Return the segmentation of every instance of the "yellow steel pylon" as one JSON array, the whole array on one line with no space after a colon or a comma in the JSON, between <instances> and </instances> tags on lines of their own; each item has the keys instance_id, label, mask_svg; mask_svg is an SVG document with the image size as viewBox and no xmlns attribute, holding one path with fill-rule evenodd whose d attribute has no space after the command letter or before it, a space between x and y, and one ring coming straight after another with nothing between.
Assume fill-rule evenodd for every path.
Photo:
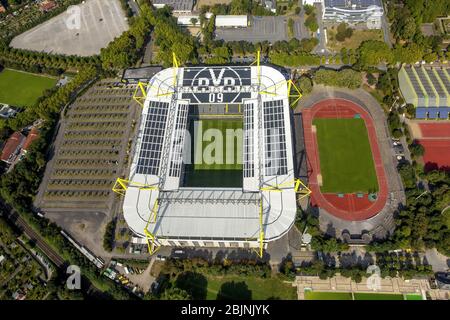
<instances>
[{"instance_id":1,"label":"yellow steel pylon","mask_svg":"<svg viewBox=\"0 0 450 320\"><path fill-rule=\"evenodd\" d=\"M264 243L264 239L265 233L264 235L263 220L263 205L262 198L260 202L259 217L260 228L259 239L259 252L258 254L261 259L263 257Z\"/></svg>"},{"instance_id":2,"label":"yellow steel pylon","mask_svg":"<svg viewBox=\"0 0 450 320\"><path fill-rule=\"evenodd\" d=\"M296 193L297 194L301 196L297 199L300 200L310 195L312 192L299 178L298 180L297 178L296 183L294 190Z\"/></svg>"},{"instance_id":3,"label":"yellow steel pylon","mask_svg":"<svg viewBox=\"0 0 450 320\"><path fill-rule=\"evenodd\" d=\"M148 185L131 181L119 178L118 177L112 189L112 191L119 194L123 196L125 196L126 190L130 187L137 187L141 190L157 190L158 188L157 186L153 185Z\"/></svg>"},{"instance_id":4,"label":"yellow steel pylon","mask_svg":"<svg viewBox=\"0 0 450 320\"><path fill-rule=\"evenodd\" d=\"M280 184L274 186L272 185L267 186L260 189L261 191L276 192L282 192L286 187L290 187L293 183L294 185L294 191L296 194L300 194L301 196L299 200L305 197L310 195L312 192L300 179L296 179Z\"/></svg>"},{"instance_id":5,"label":"yellow steel pylon","mask_svg":"<svg viewBox=\"0 0 450 320\"><path fill-rule=\"evenodd\" d=\"M144 103L146 99L147 95L146 87L145 89L146 84L139 81L135 91L133 95L133 99L139 104L142 106L140 107L144 107Z\"/></svg>"},{"instance_id":6,"label":"yellow steel pylon","mask_svg":"<svg viewBox=\"0 0 450 320\"><path fill-rule=\"evenodd\" d=\"M289 100L294 99L292 102L290 100L290 107L295 107L297 103L302 96L301 92L295 84L291 79L287 80L284 80L270 86L259 92L259 94L262 94L276 96L278 95L277 90L280 87L286 84L288 85L287 91ZM294 93L292 92L293 90L291 89L295 89Z\"/></svg>"},{"instance_id":7,"label":"yellow steel pylon","mask_svg":"<svg viewBox=\"0 0 450 320\"><path fill-rule=\"evenodd\" d=\"M156 223L159 206L159 203L157 199L154 204L153 208L146 225L144 229L144 233L146 237L148 248L149 254L151 255L158 251L160 247L157 240L156 235L155 235L148 230L150 223Z\"/></svg>"},{"instance_id":8,"label":"yellow steel pylon","mask_svg":"<svg viewBox=\"0 0 450 320\"><path fill-rule=\"evenodd\" d=\"M262 84L261 83L261 71L260 58L261 52L259 49L257 52L257 56L255 61L250 64L250 66L254 65L256 62L257 68L257 75L258 85Z\"/></svg>"},{"instance_id":9,"label":"yellow steel pylon","mask_svg":"<svg viewBox=\"0 0 450 320\"><path fill-rule=\"evenodd\" d=\"M289 99L291 99L293 98L294 100L290 105L291 108L295 108L295 107L302 96L302 93L292 80L293 79L291 79L287 81L288 85L288 93ZM293 94L291 93L292 89L293 88L295 89L295 93Z\"/></svg>"},{"instance_id":10,"label":"yellow steel pylon","mask_svg":"<svg viewBox=\"0 0 450 320\"><path fill-rule=\"evenodd\" d=\"M173 51L173 79L174 77L173 86L174 90L176 86L177 85L177 81L179 65L180 65L175 53Z\"/></svg>"}]
</instances>

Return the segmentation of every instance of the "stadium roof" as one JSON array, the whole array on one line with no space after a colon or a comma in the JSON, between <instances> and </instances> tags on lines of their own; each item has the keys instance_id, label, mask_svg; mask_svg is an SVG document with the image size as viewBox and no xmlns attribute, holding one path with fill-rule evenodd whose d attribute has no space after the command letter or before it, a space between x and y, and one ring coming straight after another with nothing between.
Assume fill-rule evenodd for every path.
<instances>
[{"instance_id":1,"label":"stadium roof","mask_svg":"<svg viewBox=\"0 0 450 320\"><path fill-rule=\"evenodd\" d=\"M148 222L148 230L158 237L171 239L242 240L258 238L261 215L266 241L277 239L286 233L294 223L296 212L296 194L294 188L294 176L288 91L286 80L280 72L270 67L230 66L202 67L168 68L158 73L149 83L130 173L130 181L142 187L132 187L127 189L123 206L124 216L130 228L138 235L144 236L144 230ZM181 185L185 131L187 124L189 106L194 104L229 104L242 104L244 125L243 160L243 188L186 188ZM157 220L151 219L152 211L157 207ZM266 188L277 188L280 192L272 192Z\"/></svg>"}]
</instances>

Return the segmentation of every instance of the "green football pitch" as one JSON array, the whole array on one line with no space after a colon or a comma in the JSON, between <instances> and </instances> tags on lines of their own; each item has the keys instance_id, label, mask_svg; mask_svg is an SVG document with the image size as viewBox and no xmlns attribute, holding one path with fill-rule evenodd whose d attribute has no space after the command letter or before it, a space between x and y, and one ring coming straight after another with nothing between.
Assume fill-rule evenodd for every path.
<instances>
[{"instance_id":1,"label":"green football pitch","mask_svg":"<svg viewBox=\"0 0 450 320\"><path fill-rule=\"evenodd\" d=\"M243 177L242 168L242 145L243 141L242 136L243 121L238 119L222 119L204 119L191 121L190 128L192 148L191 158L194 164L186 166L186 178L185 185L191 187L242 187L242 181Z\"/></svg>"},{"instance_id":2,"label":"green football pitch","mask_svg":"<svg viewBox=\"0 0 450 320\"><path fill-rule=\"evenodd\" d=\"M23 72L7 69L6 69L0 73L0 103L5 103L14 106L20 106L20 107L33 105L46 89L49 89L55 86L57 79Z\"/></svg>"},{"instance_id":3,"label":"green football pitch","mask_svg":"<svg viewBox=\"0 0 450 320\"><path fill-rule=\"evenodd\" d=\"M321 118L313 120L313 125L316 125L322 183L321 190L324 193L341 193L372 192L378 191L378 183L372 154L366 127L363 119L336 119Z\"/></svg>"},{"instance_id":4,"label":"green football pitch","mask_svg":"<svg viewBox=\"0 0 450 320\"><path fill-rule=\"evenodd\" d=\"M415 294L408 294L404 296L403 294L394 294L372 293L354 293L353 298L351 293L347 292L323 292L309 291L305 291L305 299L308 300L384 300L423 300L421 295Z\"/></svg>"}]
</instances>

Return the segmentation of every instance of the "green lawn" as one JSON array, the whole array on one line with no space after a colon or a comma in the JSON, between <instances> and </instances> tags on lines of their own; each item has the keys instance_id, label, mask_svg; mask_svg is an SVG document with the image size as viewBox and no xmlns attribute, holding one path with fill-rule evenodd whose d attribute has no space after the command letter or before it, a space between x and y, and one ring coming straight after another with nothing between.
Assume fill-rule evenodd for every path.
<instances>
[{"instance_id":1,"label":"green lawn","mask_svg":"<svg viewBox=\"0 0 450 320\"><path fill-rule=\"evenodd\" d=\"M369 293L356 293L354 294L355 300L404 300L404 296L401 294L387 294Z\"/></svg>"},{"instance_id":2,"label":"green lawn","mask_svg":"<svg viewBox=\"0 0 450 320\"><path fill-rule=\"evenodd\" d=\"M372 154L367 131L364 120L360 119L336 119L320 118L313 120L313 124L316 126L320 161L320 169L323 181L321 188L322 193L345 193L368 192L378 191L378 183Z\"/></svg>"},{"instance_id":3,"label":"green lawn","mask_svg":"<svg viewBox=\"0 0 450 320\"><path fill-rule=\"evenodd\" d=\"M308 300L352 300L352 296L351 293L343 292L325 292L305 291L305 299ZM405 300L405 297L401 294L392 294L370 293L354 293L354 300ZM422 300L422 296L415 294L406 294L406 300Z\"/></svg>"},{"instance_id":4,"label":"green lawn","mask_svg":"<svg viewBox=\"0 0 450 320\"><path fill-rule=\"evenodd\" d=\"M297 300L297 295L296 288L290 284L282 282L282 280L275 278L266 279L247 276L211 276L207 275L208 284L207 285L207 300L216 300L219 292L222 287L222 293L226 293L226 299L234 299L245 300L249 298L253 300L282 299L280 300ZM231 283L234 282L234 285L222 285ZM223 289L228 286L229 290Z\"/></svg>"},{"instance_id":5,"label":"green lawn","mask_svg":"<svg viewBox=\"0 0 450 320\"><path fill-rule=\"evenodd\" d=\"M190 130L192 142L192 149L191 158L194 164L186 166L186 181L185 185L191 187L242 187L242 135L243 121L236 119L216 119L208 120L204 119L200 120L191 121ZM194 134L194 122L197 126L198 130L201 134ZM236 132L241 132L241 135L235 135Z\"/></svg>"},{"instance_id":6,"label":"green lawn","mask_svg":"<svg viewBox=\"0 0 450 320\"><path fill-rule=\"evenodd\" d=\"M337 292L336 293L332 292L320 292L306 291L305 294L305 299L308 300L352 300L352 298L351 293Z\"/></svg>"},{"instance_id":7,"label":"green lawn","mask_svg":"<svg viewBox=\"0 0 450 320\"><path fill-rule=\"evenodd\" d=\"M0 103L5 103L14 106L32 106L43 93L44 90L52 88L57 83L57 79L38 75L16 71L14 70L6 69L0 73Z\"/></svg>"}]
</instances>

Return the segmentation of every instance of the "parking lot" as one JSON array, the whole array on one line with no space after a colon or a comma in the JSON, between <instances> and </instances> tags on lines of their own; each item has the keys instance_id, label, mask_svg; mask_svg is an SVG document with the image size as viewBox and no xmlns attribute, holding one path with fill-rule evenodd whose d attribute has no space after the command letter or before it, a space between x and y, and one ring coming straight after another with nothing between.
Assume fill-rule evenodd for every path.
<instances>
[{"instance_id":1,"label":"parking lot","mask_svg":"<svg viewBox=\"0 0 450 320\"><path fill-rule=\"evenodd\" d=\"M21 34L13 39L10 45L15 48L58 54L89 56L101 53L100 49L106 47L108 43L128 29L128 24L124 13L118 0L109 1L99 0L89 0L45 22L30 30Z\"/></svg>"},{"instance_id":2,"label":"parking lot","mask_svg":"<svg viewBox=\"0 0 450 320\"><path fill-rule=\"evenodd\" d=\"M288 18L283 16L266 16L262 17L258 16L254 16L250 18L250 25L246 28L216 28L216 39L228 41L239 41L243 40L255 43L265 41L274 42L284 40L289 40L287 26ZM301 34L301 27L300 23L297 19L294 24L294 36L299 39L305 36Z\"/></svg>"}]
</instances>

